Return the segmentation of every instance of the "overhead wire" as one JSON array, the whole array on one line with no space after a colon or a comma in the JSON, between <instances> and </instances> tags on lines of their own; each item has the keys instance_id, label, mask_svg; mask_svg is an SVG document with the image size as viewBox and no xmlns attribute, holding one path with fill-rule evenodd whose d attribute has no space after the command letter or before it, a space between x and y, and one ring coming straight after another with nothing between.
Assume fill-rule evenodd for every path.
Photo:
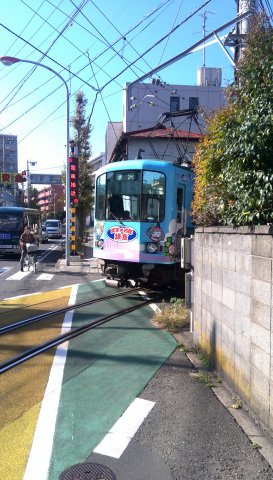
<instances>
[{"instance_id":1,"label":"overhead wire","mask_svg":"<svg viewBox=\"0 0 273 480\"><path fill-rule=\"evenodd\" d=\"M31 23L34 18L35 18L36 14L36 13L42 6L45 2L47 0L43 0L42 2L36 11L32 16L25 26L23 28L20 33L21 36L27 28ZM18 38L16 38L13 42L8 48L5 55L7 55L7 53L11 51L12 47L15 45L18 40Z\"/></svg>"},{"instance_id":2,"label":"overhead wire","mask_svg":"<svg viewBox=\"0 0 273 480\"><path fill-rule=\"evenodd\" d=\"M16 36L40 53L45 57L53 62L66 71L74 77L80 80L92 89L96 91L95 87L91 85L83 79L73 72L72 72L66 67L61 64L58 61L46 54L38 48L22 37L11 30L11 29L0 22L0 27L2 27L10 33Z\"/></svg>"},{"instance_id":3,"label":"overhead wire","mask_svg":"<svg viewBox=\"0 0 273 480\"><path fill-rule=\"evenodd\" d=\"M142 54L136 59L131 63L135 63L147 53L147 51ZM97 93L101 93L101 89L97 90L96 88L93 88L94 91L96 91L96 95L95 102L96 102L98 96ZM109 82L102 87L103 88L107 87L105 86L107 85L115 80L116 80L117 76L116 77L112 77ZM158 44L158 42L149 49L147 50L149 51L153 48ZM123 71L127 70L127 68L131 68L129 64L122 72L123 74ZM83 81L84 84L88 83L82 79L80 80ZM186 21L188 19L185 19L180 25ZM49 58L51 58L46 54L44 55ZM95 73L93 69L93 78ZM177 30L175 29L179 27L177 26L176 26L174 30ZM189 17L187 18L190 18L195 12ZM168 35L170 35L171 32L170 31ZM55 109L53 113L55 113L56 109ZM117 75L119 76L121 73ZM91 115L92 117L92 113L91 111ZM74 75L73 72L72 75ZM40 52L43 53L45 52ZM69 69L64 69L67 70ZM164 36L163 38L165 38ZM56 63L58 63L57 61ZM92 110L93 112L93 109Z\"/></svg>"},{"instance_id":4,"label":"overhead wire","mask_svg":"<svg viewBox=\"0 0 273 480\"><path fill-rule=\"evenodd\" d=\"M173 33L181 26L185 23L204 7L204 6L208 4L211 0L208 0L204 3L182 21L175 27L170 32L160 39L147 50L143 53L136 59L131 63L133 64L140 59L158 45L167 37ZM116 75L108 82L101 87L100 92L114 80L118 78L120 75L126 71L128 67L126 67L120 72ZM91 119L92 113L91 112L90 117L90 121ZM92 112L93 112L94 109L92 107Z\"/></svg>"},{"instance_id":5,"label":"overhead wire","mask_svg":"<svg viewBox=\"0 0 273 480\"><path fill-rule=\"evenodd\" d=\"M135 25L129 29L126 34L127 36L129 32L130 33L140 25L148 18L150 18L153 14L158 12L159 9L163 7L168 3L171 1L169 0L167 0L160 5L154 10L148 14L144 16L144 18ZM18 117L17 118L16 120L7 126L2 129L3 130L9 126L13 123L21 118L24 114L29 112L31 109L31 107L28 111ZM91 119L94 110L94 106L93 106L91 111L90 118ZM89 85L87 81L82 80L83 84L85 84ZM59 87L52 92L53 93L59 88L61 88L61 84ZM97 94L95 97L95 103L97 99ZM34 107L38 104L36 103L32 108L36 108ZM15 32L10 31L15 35L16 35ZM36 49L37 48L32 45L31 46ZM43 98L45 99L49 97L47 96ZM63 69L67 70L64 66ZM30 42L27 42L25 39L26 43L28 43ZM54 110L54 114L55 112L57 110ZM120 39L116 41L116 42L120 40ZM111 78L110 74L109 77ZM115 78L114 81L116 81ZM94 64L94 59L93 62Z\"/></svg>"},{"instance_id":6,"label":"overhead wire","mask_svg":"<svg viewBox=\"0 0 273 480\"><path fill-rule=\"evenodd\" d=\"M148 14L144 16L145 17L125 33L126 36L130 33L148 18L155 13L161 8L171 1L172 0L167 0L164 2L151 12ZM108 48L95 57L96 58L92 60L94 64L96 59L110 48L109 46ZM86 66L81 69L77 71L77 74L81 72ZM24 40L25 44L30 43L22 38L20 39ZM34 49L35 50L37 50L37 46L36 48L35 46L30 44ZM55 6L55 8L63 13L59 8ZM54 6L49 0L46 1L50 4ZM71 21L73 17L69 16L69 20ZM114 42L116 43L121 40L120 39L119 37L119 39ZM52 25L47 22L52 28L54 28ZM99 67L103 72L103 67ZM91 77L88 81L92 79L94 77ZM15 32L11 32L15 35L16 35ZM87 83L83 80L82 79L83 83ZM18 35L17 34L17 38L20 38ZM83 51L81 55L84 55ZM66 68L62 66L64 70ZM42 53L40 50L38 51ZM108 76L111 78L109 74ZM47 21L44 19L43 19L43 20ZM30 37L33 38L33 37L34 36Z\"/></svg>"},{"instance_id":7,"label":"overhead wire","mask_svg":"<svg viewBox=\"0 0 273 480\"><path fill-rule=\"evenodd\" d=\"M111 124L112 128L113 131L117 141L118 139L114 126L107 108L102 94L103 93L99 92L97 93L100 94L102 102L109 120ZM90 58L88 52L87 53L90 63L90 67L92 71L95 78L96 84L97 82L97 87L99 87L99 85L93 69L92 63L90 60ZM90 113L90 115L87 122L86 127L88 129L90 125L91 115ZM97 96L96 99L94 100L97 100ZM94 106L93 107L94 109Z\"/></svg>"},{"instance_id":8,"label":"overhead wire","mask_svg":"<svg viewBox=\"0 0 273 480\"><path fill-rule=\"evenodd\" d=\"M116 50L113 46L100 31L87 17L82 11L80 13L94 29L98 32L108 45L109 45L110 49L114 51L116 55L118 55L121 60L129 67L127 68L131 68L132 72L137 76L136 72L134 71L130 65L130 63L124 58L125 57L120 55L119 51ZM73 0L70 0L71 3L77 8Z\"/></svg>"},{"instance_id":9,"label":"overhead wire","mask_svg":"<svg viewBox=\"0 0 273 480\"><path fill-rule=\"evenodd\" d=\"M199 7L193 12L189 15L177 25L169 32L161 38L150 47L146 50L136 59L114 77L112 78L114 79L118 78L124 72L138 61L145 55L161 43L171 34L172 34L186 22L191 18L206 5L212 0L207 0L206 2ZM108 82L101 87L101 92L107 85L111 82Z\"/></svg>"},{"instance_id":10,"label":"overhead wire","mask_svg":"<svg viewBox=\"0 0 273 480\"><path fill-rule=\"evenodd\" d=\"M166 49L170 38L170 34L167 38L166 43L164 47L158 63L159 66L161 62ZM175 18L173 22L172 28L173 28L180 12L183 2L183 0L181 0L181 2L177 12Z\"/></svg>"},{"instance_id":11,"label":"overhead wire","mask_svg":"<svg viewBox=\"0 0 273 480\"><path fill-rule=\"evenodd\" d=\"M38 65L34 65L31 69L29 73L25 75L25 76L20 82L17 86L17 89L16 89L14 94L4 107L0 112L1 113L5 110L16 95L23 87L27 80L31 77L34 72L38 67ZM59 32L57 36L48 48L46 52L44 52L37 63L41 62L54 45L58 39L62 36L63 32L68 28L69 24L69 22L66 23L66 24L61 31L62 32ZM88 0L82 0L81 5L82 8L85 5ZM78 8L73 14L73 16L77 16L79 12Z\"/></svg>"},{"instance_id":12,"label":"overhead wire","mask_svg":"<svg viewBox=\"0 0 273 480\"><path fill-rule=\"evenodd\" d=\"M109 18L96 4L93 0L89 0L95 7L103 16L110 24L123 38L123 43L121 51L122 51L121 58L123 55L126 44L130 46L137 55L141 55L139 53L132 44L132 43L128 41L127 36L122 34L116 26ZM149 63L144 59L145 64L151 69L151 67Z\"/></svg>"}]
</instances>

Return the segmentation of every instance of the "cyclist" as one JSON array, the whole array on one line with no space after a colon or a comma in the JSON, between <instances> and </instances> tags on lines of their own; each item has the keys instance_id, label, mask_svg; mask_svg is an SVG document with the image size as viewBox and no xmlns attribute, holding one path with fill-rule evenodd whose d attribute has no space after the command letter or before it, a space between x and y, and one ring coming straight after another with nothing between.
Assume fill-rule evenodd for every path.
<instances>
[{"instance_id":1,"label":"cyclist","mask_svg":"<svg viewBox=\"0 0 273 480\"><path fill-rule=\"evenodd\" d=\"M20 237L19 243L20 243L21 250L20 267L22 273L23 269L23 268L25 257L27 253L26 244L28 243L33 244L37 244L37 241L34 235L31 231L31 230L30 226L25 226L24 231Z\"/></svg>"}]
</instances>

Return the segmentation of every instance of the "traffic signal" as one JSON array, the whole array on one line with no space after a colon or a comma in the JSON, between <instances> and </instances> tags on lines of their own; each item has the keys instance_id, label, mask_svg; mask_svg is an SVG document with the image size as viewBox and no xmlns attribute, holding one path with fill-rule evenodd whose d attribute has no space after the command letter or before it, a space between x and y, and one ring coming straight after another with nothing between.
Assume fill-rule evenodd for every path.
<instances>
[{"instance_id":1,"label":"traffic signal","mask_svg":"<svg viewBox=\"0 0 273 480\"><path fill-rule=\"evenodd\" d=\"M24 169L22 172L22 176L26 176L26 171Z\"/></svg>"},{"instance_id":2,"label":"traffic signal","mask_svg":"<svg viewBox=\"0 0 273 480\"><path fill-rule=\"evenodd\" d=\"M20 173L16 173L14 176L14 180L17 184L18 183L26 182L26 177L25 177L21 174Z\"/></svg>"}]
</instances>

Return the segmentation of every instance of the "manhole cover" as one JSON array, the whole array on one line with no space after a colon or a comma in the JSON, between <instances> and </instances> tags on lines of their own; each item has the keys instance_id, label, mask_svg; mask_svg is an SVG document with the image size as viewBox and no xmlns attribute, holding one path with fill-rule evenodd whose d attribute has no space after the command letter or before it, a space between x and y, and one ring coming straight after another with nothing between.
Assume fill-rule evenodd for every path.
<instances>
[{"instance_id":1,"label":"manhole cover","mask_svg":"<svg viewBox=\"0 0 273 480\"><path fill-rule=\"evenodd\" d=\"M94 463L80 463L82 464L77 464L67 469L60 475L59 480L117 480L115 474L106 466Z\"/></svg>"}]
</instances>

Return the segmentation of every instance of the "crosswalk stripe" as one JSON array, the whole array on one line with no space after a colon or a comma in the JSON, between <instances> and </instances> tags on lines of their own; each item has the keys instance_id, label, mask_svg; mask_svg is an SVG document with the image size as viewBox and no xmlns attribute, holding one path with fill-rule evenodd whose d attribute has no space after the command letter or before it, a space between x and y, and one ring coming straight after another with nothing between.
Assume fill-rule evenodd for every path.
<instances>
[{"instance_id":1,"label":"crosswalk stripe","mask_svg":"<svg viewBox=\"0 0 273 480\"><path fill-rule=\"evenodd\" d=\"M25 271L23 272L20 271L11 276L6 279L7 280L19 280L23 279L23 278L31 273L34 273L29 271Z\"/></svg>"},{"instance_id":2,"label":"crosswalk stripe","mask_svg":"<svg viewBox=\"0 0 273 480\"><path fill-rule=\"evenodd\" d=\"M44 280L48 281L52 279L54 275L54 274L43 273L37 277L36 280Z\"/></svg>"}]
</instances>

